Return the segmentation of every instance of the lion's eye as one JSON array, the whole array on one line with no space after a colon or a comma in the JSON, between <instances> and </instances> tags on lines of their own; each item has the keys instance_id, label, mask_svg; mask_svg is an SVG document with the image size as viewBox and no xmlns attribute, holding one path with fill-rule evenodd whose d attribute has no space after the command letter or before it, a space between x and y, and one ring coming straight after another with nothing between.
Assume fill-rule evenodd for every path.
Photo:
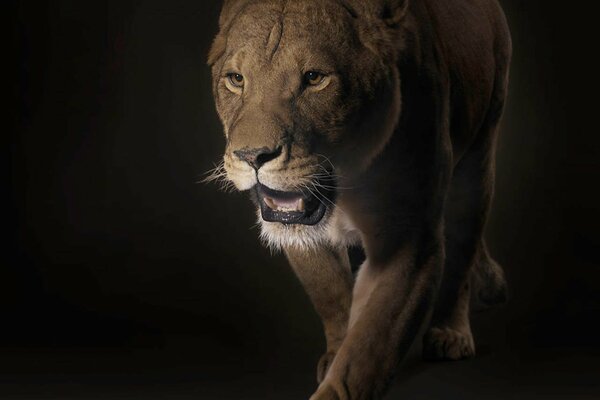
<instances>
[{"instance_id":1,"label":"lion's eye","mask_svg":"<svg viewBox=\"0 0 600 400\"><path fill-rule=\"evenodd\" d=\"M236 73L231 73L229 74L228 75L228 79L231 84L235 87L236 87L240 88L244 86L244 79L243 75Z\"/></svg>"},{"instance_id":2,"label":"lion's eye","mask_svg":"<svg viewBox=\"0 0 600 400\"><path fill-rule=\"evenodd\" d=\"M325 80L325 75L319 72L313 71L309 71L304 74L304 81L306 85L314 86L318 85L323 82L324 78Z\"/></svg>"}]
</instances>

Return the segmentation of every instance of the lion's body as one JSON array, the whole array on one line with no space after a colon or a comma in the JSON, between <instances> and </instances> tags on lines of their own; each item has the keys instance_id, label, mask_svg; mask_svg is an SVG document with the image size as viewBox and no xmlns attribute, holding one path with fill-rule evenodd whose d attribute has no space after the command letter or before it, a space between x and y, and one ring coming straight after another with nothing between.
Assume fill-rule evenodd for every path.
<instances>
[{"instance_id":1,"label":"lion's body","mask_svg":"<svg viewBox=\"0 0 600 400\"><path fill-rule=\"evenodd\" d=\"M224 125L228 143L224 164L229 178L240 190L257 188L254 196L260 210L263 236L271 246L283 248L323 320L329 349L319 364L318 378L321 384L313 399L372 399L382 394L390 374L432 310L424 345L425 357L436 359L457 359L472 356L475 350L469 324L469 303L473 297L488 305L502 300L505 295L503 272L489 256L482 235L493 191L494 157L497 129L505 102L511 46L509 33L502 11L495 0L413 0L328 1L231 0L225 3L220 32L211 51L217 108ZM290 192L303 187L328 206L317 221ZM355 281L351 275L346 247L351 245L363 246L366 257ZM297 82L294 74L307 68L320 68L326 77L315 87ZM292 213L265 207L291 198L302 205ZM223 71L234 71L245 79L242 90ZM278 222L277 218L289 218L300 214L306 223ZM326 170L328 185L319 182ZM334 194L319 196L319 189Z\"/></svg>"}]
</instances>

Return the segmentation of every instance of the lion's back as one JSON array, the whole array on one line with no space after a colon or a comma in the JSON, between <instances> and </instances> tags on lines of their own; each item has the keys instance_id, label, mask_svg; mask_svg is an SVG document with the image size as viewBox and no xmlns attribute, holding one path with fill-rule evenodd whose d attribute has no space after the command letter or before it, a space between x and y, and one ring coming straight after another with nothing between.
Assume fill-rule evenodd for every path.
<instances>
[{"instance_id":1,"label":"lion's back","mask_svg":"<svg viewBox=\"0 0 600 400\"><path fill-rule=\"evenodd\" d=\"M427 0L423 4L433 27L435 39L438 43L448 75L450 88L451 126L452 141L455 154L462 154L480 127L489 116L489 110L495 106L491 102L504 97L508 74L508 67L512 50L510 34L505 16L497 0Z\"/></svg>"}]
</instances>

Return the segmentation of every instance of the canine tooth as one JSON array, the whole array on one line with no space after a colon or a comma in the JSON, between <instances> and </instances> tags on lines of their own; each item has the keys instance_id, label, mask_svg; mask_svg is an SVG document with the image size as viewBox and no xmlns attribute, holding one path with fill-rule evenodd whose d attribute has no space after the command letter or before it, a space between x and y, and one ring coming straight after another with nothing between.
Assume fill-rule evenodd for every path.
<instances>
[{"instance_id":1,"label":"canine tooth","mask_svg":"<svg viewBox=\"0 0 600 400\"><path fill-rule=\"evenodd\" d=\"M264 197L264 201L266 205L270 208L277 211L278 207L271 198L267 197Z\"/></svg>"},{"instance_id":2,"label":"canine tooth","mask_svg":"<svg viewBox=\"0 0 600 400\"><path fill-rule=\"evenodd\" d=\"M297 211L304 211L305 209L305 204L304 199L300 198L297 203L297 207L296 205Z\"/></svg>"}]
</instances>

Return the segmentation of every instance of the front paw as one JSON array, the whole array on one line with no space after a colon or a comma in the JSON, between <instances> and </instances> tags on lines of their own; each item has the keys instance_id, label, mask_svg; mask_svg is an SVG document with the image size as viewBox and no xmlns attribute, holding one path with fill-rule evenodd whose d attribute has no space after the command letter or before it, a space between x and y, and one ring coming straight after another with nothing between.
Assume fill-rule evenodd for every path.
<instances>
[{"instance_id":1,"label":"front paw","mask_svg":"<svg viewBox=\"0 0 600 400\"><path fill-rule=\"evenodd\" d=\"M428 333L424 336L423 357L427 360L457 360L474 357L475 353L475 347L472 335L470 331L465 333L447 327L439 328L435 327L430 329Z\"/></svg>"},{"instance_id":2,"label":"front paw","mask_svg":"<svg viewBox=\"0 0 600 400\"><path fill-rule=\"evenodd\" d=\"M321 385L317 391L309 400L345 400L343 399L338 394L334 388L329 385Z\"/></svg>"},{"instance_id":3,"label":"front paw","mask_svg":"<svg viewBox=\"0 0 600 400\"><path fill-rule=\"evenodd\" d=\"M318 363L317 368L317 382L320 384L324 379L330 366L334 359L336 352L329 351L322 355Z\"/></svg>"}]
</instances>

